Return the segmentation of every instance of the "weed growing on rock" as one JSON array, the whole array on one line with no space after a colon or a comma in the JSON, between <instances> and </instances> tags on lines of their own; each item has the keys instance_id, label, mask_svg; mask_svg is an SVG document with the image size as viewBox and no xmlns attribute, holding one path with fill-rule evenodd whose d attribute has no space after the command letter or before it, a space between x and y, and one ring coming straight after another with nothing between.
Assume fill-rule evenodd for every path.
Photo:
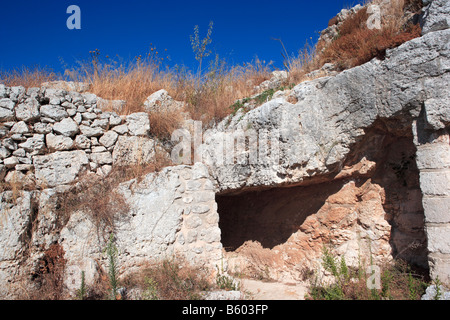
<instances>
[{"instance_id":1,"label":"weed growing on rock","mask_svg":"<svg viewBox=\"0 0 450 320\"><path fill-rule=\"evenodd\" d=\"M119 300L120 298L118 294L118 259L117 261L118 254L118 250L115 244L114 236L111 232L105 251L108 261L108 276L110 289L110 293L109 295L111 300Z\"/></svg>"},{"instance_id":2,"label":"weed growing on rock","mask_svg":"<svg viewBox=\"0 0 450 320\"><path fill-rule=\"evenodd\" d=\"M316 276L312 281L309 292L309 299L318 300L419 300L424 293L427 286L424 275L414 269L405 262L401 260L386 264L376 269L381 271L379 274L372 274L368 275L361 265L361 262L358 268L353 268L347 265L344 258L339 259L331 254L329 250L324 248L322 256L322 265L326 271L331 274L332 279L324 283ZM367 284L372 281L368 277L379 276L380 288L372 287Z\"/></svg>"}]
</instances>

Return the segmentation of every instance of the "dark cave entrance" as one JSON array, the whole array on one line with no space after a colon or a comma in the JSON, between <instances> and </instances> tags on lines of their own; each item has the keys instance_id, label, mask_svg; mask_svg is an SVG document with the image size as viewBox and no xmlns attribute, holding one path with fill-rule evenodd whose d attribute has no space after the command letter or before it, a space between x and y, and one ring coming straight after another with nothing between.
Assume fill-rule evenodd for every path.
<instances>
[{"instance_id":1,"label":"dark cave entrance","mask_svg":"<svg viewBox=\"0 0 450 320\"><path fill-rule=\"evenodd\" d=\"M304 187L296 187L276 188L268 190L248 192L237 195L216 196L220 218L219 225L222 231L222 243L226 251L234 251L247 241L256 241L261 243L262 247L271 249L276 246L285 243L292 234L297 232L307 217L318 212L330 194L337 192L342 187L342 182L337 181L329 184Z\"/></svg>"}]
</instances>

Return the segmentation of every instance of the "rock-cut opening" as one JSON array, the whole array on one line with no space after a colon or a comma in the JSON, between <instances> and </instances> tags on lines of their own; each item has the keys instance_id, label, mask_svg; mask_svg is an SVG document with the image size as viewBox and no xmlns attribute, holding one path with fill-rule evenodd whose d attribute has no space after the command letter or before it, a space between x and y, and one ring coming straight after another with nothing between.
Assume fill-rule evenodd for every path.
<instances>
[{"instance_id":1,"label":"rock-cut opening","mask_svg":"<svg viewBox=\"0 0 450 320\"><path fill-rule=\"evenodd\" d=\"M325 186L320 185L305 187L276 188L268 190L248 192L236 195L230 195L216 196L220 218L219 225L222 231L222 243L226 251L234 251L248 241L259 242L263 248L273 249L275 246L284 244L300 227L305 221L307 217L316 213L323 207L329 195L338 192L341 187L341 182L334 182Z\"/></svg>"},{"instance_id":2,"label":"rock-cut opening","mask_svg":"<svg viewBox=\"0 0 450 320\"><path fill-rule=\"evenodd\" d=\"M281 269L288 265L300 265L318 258L324 245L331 244L350 257L357 259L364 249L366 253L382 259L387 258L402 259L414 265L427 268L426 247L426 238L424 230L424 218L418 170L415 161L416 150L411 134L403 134L388 132L381 123L367 131L364 138L352 147L353 151L344 165L350 173L342 177L342 171L336 176L314 184L250 191L231 194L216 195L223 248L229 253L244 256L246 263L251 263L255 266L262 263L275 264ZM372 170L363 173L355 168L364 161L373 164ZM257 251L258 257L254 259Z\"/></svg>"}]
</instances>

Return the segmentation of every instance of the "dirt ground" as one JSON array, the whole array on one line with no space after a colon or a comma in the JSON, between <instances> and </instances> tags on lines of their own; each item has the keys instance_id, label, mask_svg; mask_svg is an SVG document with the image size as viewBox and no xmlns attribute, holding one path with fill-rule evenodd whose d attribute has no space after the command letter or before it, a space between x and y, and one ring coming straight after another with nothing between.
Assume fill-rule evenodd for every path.
<instances>
[{"instance_id":1,"label":"dirt ground","mask_svg":"<svg viewBox=\"0 0 450 320\"><path fill-rule=\"evenodd\" d=\"M302 283L288 284L277 282L267 282L255 280L247 279L241 279L241 291L243 291L246 299L259 300L304 300L307 292L307 285Z\"/></svg>"}]
</instances>

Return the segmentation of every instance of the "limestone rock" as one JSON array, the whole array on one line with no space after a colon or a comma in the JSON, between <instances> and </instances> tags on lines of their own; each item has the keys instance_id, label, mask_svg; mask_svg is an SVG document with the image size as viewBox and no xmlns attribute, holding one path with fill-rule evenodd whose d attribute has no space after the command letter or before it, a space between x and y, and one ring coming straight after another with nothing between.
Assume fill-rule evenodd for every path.
<instances>
[{"instance_id":1,"label":"limestone rock","mask_svg":"<svg viewBox=\"0 0 450 320\"><path fill-rule=\"evenodd\" d=\"M0 148L0 159L4 159L10 156L11 155L11 151L6 148L2 146Z\"/></svg>"},{"instance_id":2,"label":"limestone rock","mask_svg":"<svg viewBox=\"0 0 450 320\"><path fill-rule=\"evenodd\" d=\"M274 99L244 114L225 120L215 128L207 131L204 136L204 142L201 148L204 160L218 183L220 191L250 187L271 186L287 183L299 183L314 176L320 176L339 171L350 151L350 146L364 135L364 129L370 127L377 118L397 117L401 114L402 119L416 117L420 114L423 104L428 126L437 130L450 122L449 115L446 108L449 92L448 65L439 61L450 54L448 46L443 45L450 42L450 29L427 34L423 37L412 40L395 49L388 51L386 60L382 61L374 60L358 67L353 68L332 77L326 77L302 83L291 89L298 101L294 105L281 98ZM275 151L272 155L270 147L266 156L260 157L258 151L263 155L265 151L248 149L237 153L244 162L240 164L235 158L227 158L227 154L236 155L226 141L240 132L267 142Z\"/></svg>"},{"instance_id":3,"label":"limestone rock","mask_svg":"<svg viewBox=\"0 0 450 320\"><path fill-rule=\"evenodd\" d=\"M19 162L18 158L14 156L7 158L3 160L3 162L7 169L8 168L12 168L16 166Z\"/></svg>"},{"instance_id":4,"label":"limestone rock","mask_svg":"<svg viewBox=\"0 0 450 320\"><path fill-rule=\"evenodd\" d=\"M69 116L66 110L62 107L55 105L44 105L40 107L40 112L42 116L50 118L54 120L59 121Z\"/></svg>"},{"instance_id":5,"label":"limestone rock","mask_svg":"<svg viewBox=\"0 0 450 320\"><path fill-rule=\"evenodd\" d=\"M49 82L45 82L41 84L41 86L46 88L53 89L69 91L83 92L89 90L90 86L89 84L81 82L65 81L51 81Z\"/></svg>"},{"instance_id":6,"label":"limestone rock","mask_svg":"<svg viewBox=\"0 0 450 320\"><path fill-rule=\"evenodd\" d=\"M106 151L107 152L101 152L95 153L93 152L90 157L91 157L91 161L100 165L108 164L112 164L113 163L113 159L111 153Z\"/></svg>"},{"instance_id":7,"label":"limestone rock","mask_svg":"<svg viewBox=\"0 0 450 320\"><path fill-rule=\"evenodd\" d=\"M20 134L29 133L29 129L25 122L24 121L20 121L15 124L14 125L11 129L10 132L12 133L16 133Z\"/></svg>"},{"instance_id":8,"label":"limestone rock","mask_svg":"<svg viewBox=\"0 0 450 320\"><path fill-rule=\"evenodd\" d=\"M78 133L79 132L79 128L76 122L70 118L64 118L62 121L58 122L53 125L53 131L57 133L66 137L72 137Z\"/></svg>"},{"instance_id":9,"label":"limestone rock","mask_svg":"<svg viewBox=\"0 0 450 320\"><path fill-rule=\"evenodd\" d=\"M73 147L74 143L74 142L71 138L66 136L54 135L50 133L46 135L46 143L48 148L58 151L62 151L69 150Z\"/></svg>"},{"instance_id":10,"label":"limestone rock","mask_svg":"<svg viewBox=\"0 0 450 320\"><path fill-rule=\"evenodd\" d=\"M89 162L87 157L84 151L76 150L78 151L60 151L47 155L35 156L33 162L35 169L36 178L38 182L49 187L53 187L73 182L83 170Z\"/></svg>"},{"instance_id":11,"label":"limestone rock","mask_svg":"<svg viewBox=\"0 0 450 320\"><path fill-rule=\"evenodd\" d=\"M33 136L29 138L24 142L18 145L26 151L35 154L39 154L43 152L46 146L45 147L44 135L42 134L34 134Z\"/></svg>"},{"instance_id":12,"label":"limestone rock","mask_svg":"<svg viewBox=\"0 0 450 320\"><path fill-rule=\"evenodd\" d=\"M155 141L151 139L146 137L130 136L119 136L116 143L112 154L113 160L114 165L120 166L130 164L142 164L149 163L154 160L155 152Z\"/></svg>"},{"instance_id":13,"label":"limestone rock","mask_svg":"<svg viewBox=\"0 0 450 320\"><path fill-rule=\"evenodd\" d=\"M0 245L2 249L0 252L0 263L18 258L18 254L27 247L24 242L27 238L26 234L30 223L31 213L33 209L32 198L32 192L21 191L18 195L14 196L12 191L6 191L1 193L0 194L0 211L2 218L2 223L0 226Z\"/></svg>"},{"instance_id":14,"label":"limestone rock","mask_svg":"<svg viewBox=\"0 0 450 320\"><path fill-rule=\"evenodd\" d=\"M0 121L10 121L14 120L14 113L13 111L6 108L4 108L0 107Z\"/></svg>"},{"instance_id":15,"label":"limestone rock","mask_svg":"<svg viewBox=\"0 0 450 320\"><path fill-rule=\"evenodd\" d=\"M180 111L184 106L183 102L176 101L170 96L166 90L162 89L157 91L148 97L147 98L144 103L144 107L145 111L150 112Z\"/></svg>"},{"instance_id":16,"label":"limestone rock","mask_svg":"<svg viewBox=\"0 0 450 320\"><path fill-rule=\"evenodd\" d=\"M427 288L425 293L421 298L421 300L450 300L450 291L446 290L445 286L440 285L439 288L439 296L438 293L437 287L436 285L432 285Z\"/></svg>"},{"instance_id":17,"label":"limestone rock","mask_svg":"<svg viewBox=\"0 0 450 320\"><path fill-rule=\"evenodd\" d=\"M104 132L104 129L100 128L102 127L97 127L93 128L89 126L84 125L80 125L80 127L79 128L82 134L87 137L97 137L101 136Z\"/></svg>"},{"instance_id":18,"label":"limestone rock","mask_svg":"<svg viewBox=\"0 0 450 320\"><path fill-rule=\"evenodd\" d=\"M91 146L91 140L87 137L83 135L77 135L75 139L75 145L77 148L84 149L89 149Z\"/></svg>"},{"instance_id":19,"label":"limestone rock","mask_svg":"<svg viewBox=\"0 0 450 320\"><path fill-rule=\"evenodd\" d=\"M127 116L126 119L127 124L129 133L134 136L144 136L148 135L150 128L150 123L149 118L147 113L143 112L138 112L140 113L135 113Z\"/></svg>"},{"instance_id":20,"label":"limestone rock","mask_svg":"<svg viewBox=\"0 0 450 320\"><path fill-rule=\"evenodd\" d=\"M102 242L98 236L95 224L89 219L85 213L78 211L72 214L69 220L60 233L60 240L63 248L66 253L64 258L67 260L64 281L65 285L72 291L80 287L81 283L81 274L83 270L85 274L85 281L87 285L93 284L97 274L97 266L96 259L100 260L102 256L102 249L106 244Z\"/></svg>"},{"instance_id":21,"label":"limestone rock","mask_svg":"<svg viewBox=\"0 0 450 320\"><path fill-rule=\"evenodd\" d=\"M97 103L98 98L95 94L89 93L86 93L82 94L82 95L84 99L84 102L89 105L92 105Z\"/></svg>"},{"instance_id":22,"label":"limestone rock","mask_svg":"<svg viewBox=\"0 0 450 320\"><path fill-rule=\"evenodd\" d=\"M259 86L255 87L255 92L259 92L271 89L275 89L279 87L286 81L288 77L288 73L285 71L274 71L273 70L271 79L265 81L260 84Z\"/></svg>"},{"instance_id":23,"label":"limestone rock","mask_svg":"<svg viewBox=\"0 0 450 320\"><path fill-rule=\"evenodd\" d=\"M43 134L51 133L52 131L52 125L48 123L47 123L38 122L33 125L33 128L36 133Z\"/></svg>"},{"instance_id":24,"label":"limestone rock","mask_svg":"<svg viewBox=\"0 0 450 320\"><path fill-rule=\"evenodd\" d=\"M18 105L15 109L15 113L16 117L18 120L22 120L26 122L37 120L40 116L39 106L39 102L35 99L34 98L30 98L24 103Z\"/></svg>"},{"instance_id":25,"label":"limestone rock","mask_svg":"<svg viewBox=\"0 0 450 320\"><path fill-rule=\"evenodd\" d=\"M118 134L114 131L107 131L99 140L99 142L107 148L111 147L112 146L116 143L118 136Z\"/></svg>"},{"instance_id":26,"label":"limestone rock","mask_svg":"<svg viewBox=\"0 0 450 320\"><path fill-rule=\"evenodd\" d=\"M0 99L3 98L5 98L9 96L9 94L10 88L5 86L4 84L0 84Z\"/></svg>"},{"instance_id":27,"label":"limestone rock","mask_svg":"<svg viewBox=\"0 0 450 320\"><path fill-rule=\"evenodd\" d=\"M423 35L431 32L436 31L447 29L450 27L450 2L447 0L434 0L425 11L424 17L421 19L423 20L422 27L422 33Z\"/></svg>"},{"instance_id":28,"label":"limestone rock","mask_svg":"<svg viewBox=\"0 0 450 320\"><path fill-rule=\"evenodd\" d=\"M17 102L18 102L23 98L26 91L24 87L22 86L15 86L10 88L9 97L12 101Z\"/></svg>"}]
</instances>

